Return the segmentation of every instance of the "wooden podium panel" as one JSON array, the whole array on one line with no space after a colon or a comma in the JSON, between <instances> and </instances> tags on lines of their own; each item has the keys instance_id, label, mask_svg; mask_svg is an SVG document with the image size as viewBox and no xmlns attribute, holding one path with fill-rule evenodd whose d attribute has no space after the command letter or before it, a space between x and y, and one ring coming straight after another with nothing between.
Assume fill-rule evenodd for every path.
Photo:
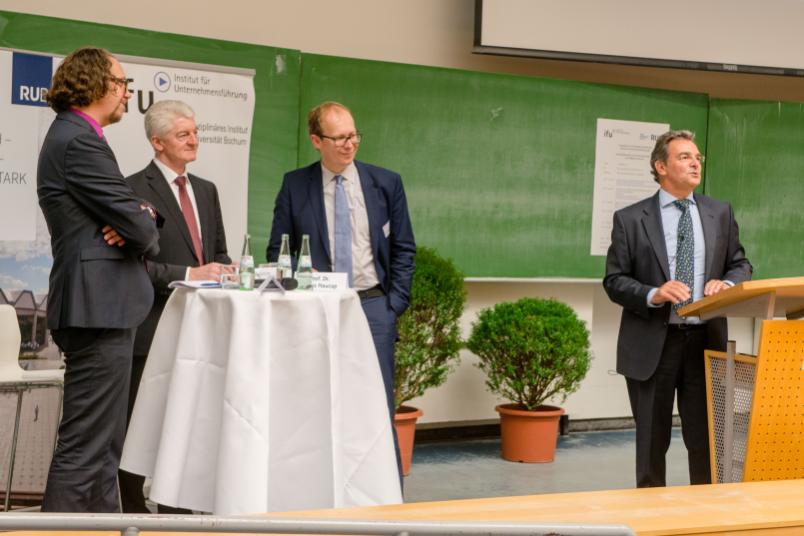
<instances>
[{"instance_id":1,"label":"wooden podium panel","mask_svg":"<svg viewBox=\"0 0 804 536\"><path fill-rule=\"evenodd\" d=\"M744 481L804 478L804 321L765 320L762 325L757 367L757 374L752 407Z\"/></svg>"},{"instance_id":2,"label":"wooden podium panel","mask_svg":"<svg viewBox=\"0 0 804 536\"><path fill-rule=\"evenodd\" d=\"M727 449L725 414L730 410L725 400L725 386L726 352L705 351L708 407L713 482L804 479L804 321L764 320L762 324L758 357L736 354L734 368L734 393L731 407L732 435L732 450Z\"/></svg>"},{"instance_id":3,"label":"wooden podium panel","mask_svg":"<svg viewBox=\"0 0 804 536\"><path fill-rule=\"evenodd\" d=\"M804 315L804 277L791 277L743 282L712 296L707 297L680 308L678 312L679 316L695 316L705 320L717 317L752 317L769 319L775 317L797 318Z\"/></svg>"},{"instance_id":4,"label":"wooden podium panel","mask_svg":"<svg viewBox=\"0 0 804 536\"><path fill-rule=\"evenodd\" d=\"M704 320L721 316L744 316L764 319L761 324L757 359L734 355L734 344L727 353L710 351L705 352L713 482L772 480L804 478L804 321L795 319L804 317L804 277L795 277L744 282L717 294L692 303L678 310L680 316L696 316ZM782 316L788 320L773 320Z\"/></svg>"}]
</instances>

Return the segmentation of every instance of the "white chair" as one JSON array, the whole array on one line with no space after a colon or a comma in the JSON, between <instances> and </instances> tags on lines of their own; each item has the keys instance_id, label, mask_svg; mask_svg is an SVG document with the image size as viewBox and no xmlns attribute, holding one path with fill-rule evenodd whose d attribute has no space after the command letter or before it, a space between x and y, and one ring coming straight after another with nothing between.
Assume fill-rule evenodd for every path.
<instances>
[{"instance_id":1,"label":"white chair","mask_svg":"<svg viewBox=\"0 0 804 536\"><path fill-rule=\"evenodd\" d=\"M21 368L19 364L19 353L21 338L17 316L14 307L3 303L0 307L0 390L8 392L15 392L17 396L16 413L8 463L7 479L5 490L4 512L10 509L11 490L22 406L23 393L34 388L63 387L64 370L60 369L49 370L27 371Z\"/></svg>"}]
</instances>

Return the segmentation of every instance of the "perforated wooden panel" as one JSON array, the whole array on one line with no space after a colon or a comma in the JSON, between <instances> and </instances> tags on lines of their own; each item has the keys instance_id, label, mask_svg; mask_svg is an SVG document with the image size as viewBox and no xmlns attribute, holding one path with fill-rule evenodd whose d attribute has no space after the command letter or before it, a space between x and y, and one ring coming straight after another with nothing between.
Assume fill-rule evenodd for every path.
<instances>
[{"instance_id":1,"label":"perforated wooden panel","mask_svg":"<svg viewBox=\"0 0 804 536\"><path fill-rule=\"evenodd\" d=\"M762 323L756 378L750 422L744 481L792 479L804 479L804 321L767 320Z\"/></svg>"}]
</instances>

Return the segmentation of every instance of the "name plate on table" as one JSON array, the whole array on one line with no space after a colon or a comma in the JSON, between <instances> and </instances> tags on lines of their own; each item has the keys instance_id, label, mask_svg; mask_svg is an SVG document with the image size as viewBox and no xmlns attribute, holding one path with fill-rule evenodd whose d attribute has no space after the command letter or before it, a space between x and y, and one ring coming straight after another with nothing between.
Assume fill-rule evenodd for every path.
<instances>
[{"instance_id":1,"label":"name plate on table","mask_svg":"<svg viewBox=\"0 0 804 536\"><path fill-rule=\"evenodd\" d=\"M349 288L347 274L344 272L313 272L311 280L311 290L344 290Z\"/></svg>"},{"instance_id":2,"label":"name plate on table","mask_svg":"<svg viewBox=\"0 0 804 536\"><path fill-rule=\"evenodd\" d=\"M260 266L255 269L255 278L263 280L273 278L277 276L277 266Z\"/></svg>"}]
</instances>

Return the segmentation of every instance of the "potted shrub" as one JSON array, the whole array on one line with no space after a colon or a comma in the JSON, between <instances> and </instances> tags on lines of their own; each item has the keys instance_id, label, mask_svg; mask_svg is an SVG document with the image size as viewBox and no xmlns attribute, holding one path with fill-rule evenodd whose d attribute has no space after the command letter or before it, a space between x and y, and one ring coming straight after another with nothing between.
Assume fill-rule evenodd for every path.
<instances>
[{"instance_id":1,"label":"potted shrub","mask_svg":"<svg viewBox=\"0 0 804 536\"><path fill-rule=\"evenodd\" d=\"M420 396L429 388L442 385L457 360L461 342L459 320L463 311L466 295L463 284L463 275L450 260L439 256L432 248L418 247L415 259L415 270L412 283L410 306L398 321L398 337L395 356L395 381L396 427L404 474L408 475L417 418L422 415L421 410L403 405L406 401Z\"/></svg>"},{"instance_id":2,"label":"potted shrub","mask_svg":"<svg viewBox=\"0 0 804 536\"><path fill-rule=\"evenodd\" d=\"M548 398L564 402L567 395L577 390L590 367L589 334L584 322L578 319L572 308L554 299L523 298L515 302L503 302L480 312L467 342L468 348L479 357L478 365L487 375L486 385L490 391L512 402L495 407L501 416L502 457L510 461L549 462L554 458L558 432L558 421L563 412L561 408L544 405Z\"/></svg>"}]
</instances>

